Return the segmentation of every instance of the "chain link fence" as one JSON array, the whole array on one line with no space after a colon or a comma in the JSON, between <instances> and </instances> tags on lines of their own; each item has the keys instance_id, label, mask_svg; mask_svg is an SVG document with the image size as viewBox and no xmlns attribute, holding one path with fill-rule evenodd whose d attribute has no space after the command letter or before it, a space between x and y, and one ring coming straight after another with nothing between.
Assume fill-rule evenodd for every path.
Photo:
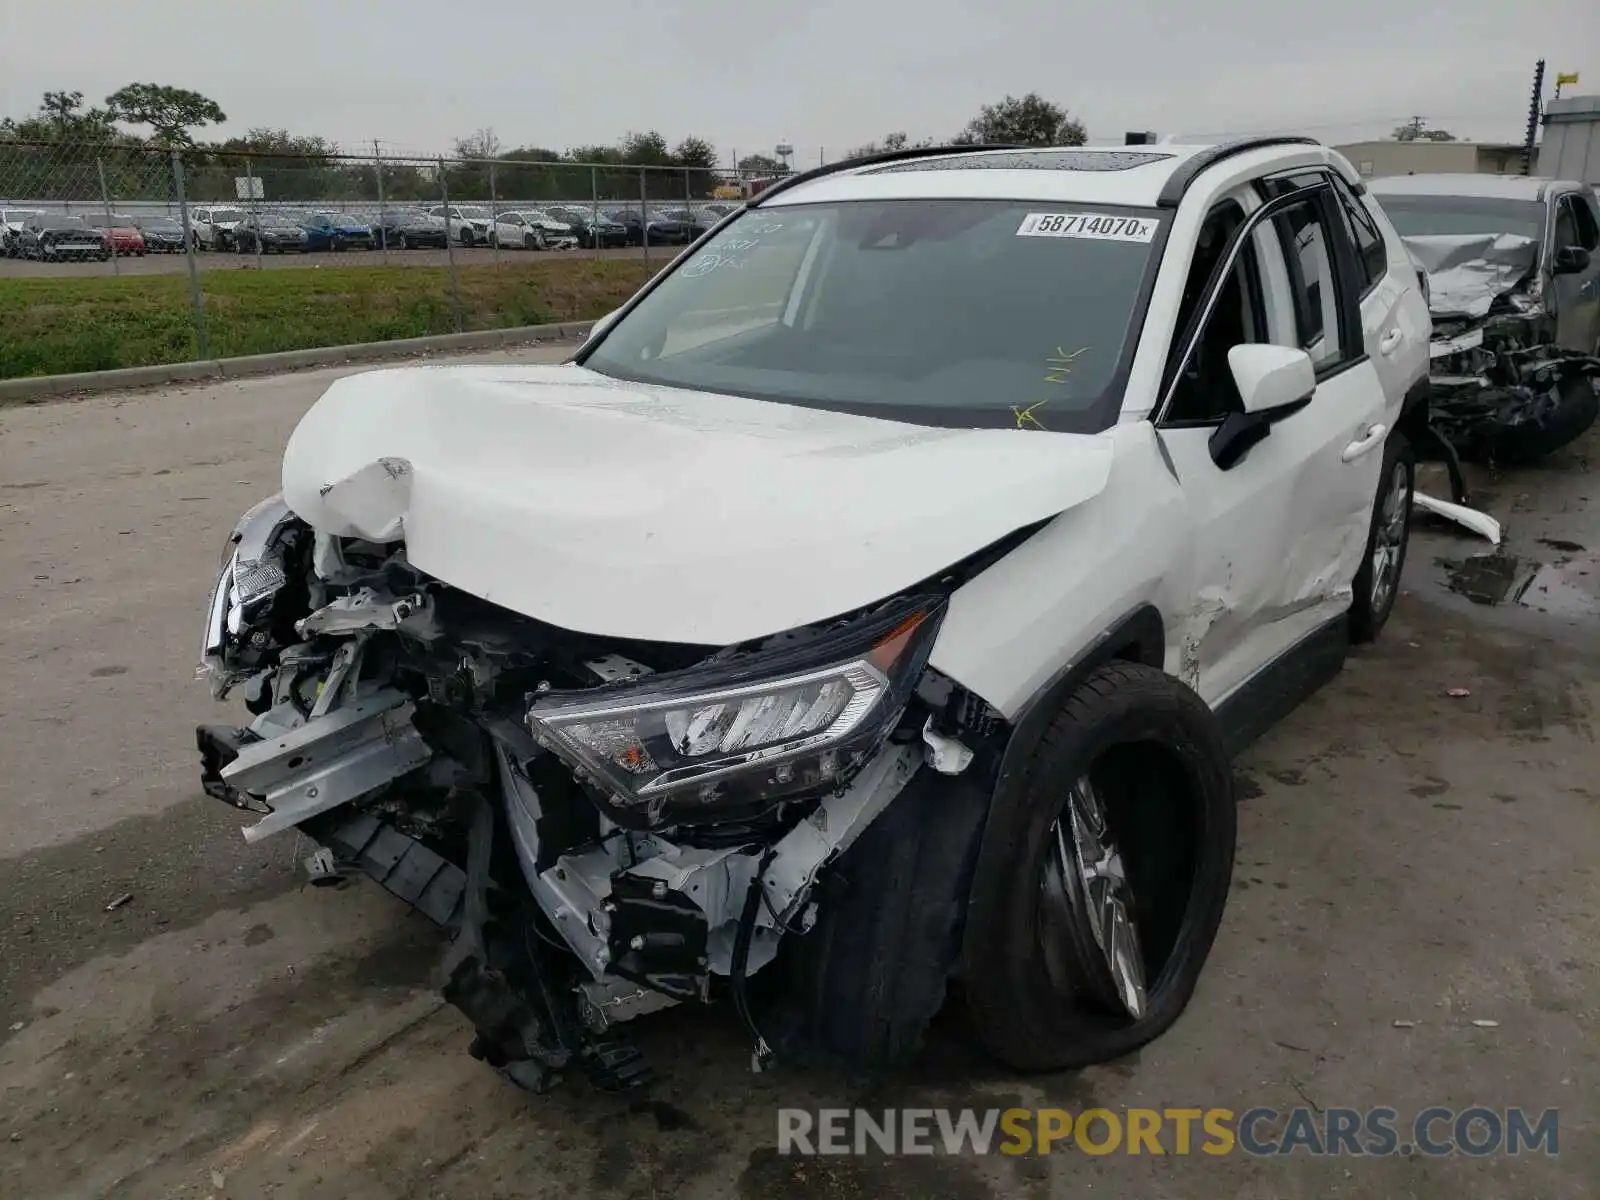
<instances>
[{"instance_id":1,"label":"chain link fence","mask_svg":"<svg viewBox=\"0 0 1600 1200\"><path fill-rule=\"evenodd\" d=\"M563 260L631 260L649 267L594 268L630 290L768 180L732 171L603 163L342 155L242 154L197 149L174 151L143 146L0 142L0 279L32 280L66 276L187 276L194 357L293 348L264 330L220 331L216 311L231 308L240 270L293 267L419 268L403 284L393 277L385 293L405 292L405 309L379 331L391 338L547 320L590 320L583 296L552 281L565 273L541 266ZM536 274L543 280L542 303L515 281ZM0 360L0 375L31 372ZM373 304L376 293L363 284L361 303ZM177 281L149 285L173 291Z\"/></svg>"}]
</instances>

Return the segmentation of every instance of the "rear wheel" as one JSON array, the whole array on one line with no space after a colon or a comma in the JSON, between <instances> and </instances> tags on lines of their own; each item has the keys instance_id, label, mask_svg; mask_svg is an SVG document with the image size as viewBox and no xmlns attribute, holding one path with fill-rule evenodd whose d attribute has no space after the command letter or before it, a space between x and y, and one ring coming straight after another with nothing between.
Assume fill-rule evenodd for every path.
<instances>
[{"instance_id":1,"label":"rear wheel","mask_svg":"<svg viewBox=\"0 0 1600 1200\"><path fill-rule=\"evenodd\" d=\"M1122 1057L1162 1033L1180 1016L1192 994L1222 918L1235 847L1235 812L1228 758L1216 720L1204 702L1184 684L1154 667L1118 662L1100 667L1067 699L1041 738L1019 787L991 815L972 891L964 990L977 1037L1000 1060L1020 1070L1060 1070Z\"/></svg>"},{"instance_id":2,"label":"rear wheel","mask_svg":"<svg viewBox=\"0 0 1600 1200\"><path fill-rule=\"evenodd\" d=\"M1349 622L1350 640L1363 644L1375 640L1389 617L1396 599L1408 546L1414 476L1414 453L1406 436L1397 433L1388 438L1364 558L1354 580Z\"/></svg>"}]
</instances>

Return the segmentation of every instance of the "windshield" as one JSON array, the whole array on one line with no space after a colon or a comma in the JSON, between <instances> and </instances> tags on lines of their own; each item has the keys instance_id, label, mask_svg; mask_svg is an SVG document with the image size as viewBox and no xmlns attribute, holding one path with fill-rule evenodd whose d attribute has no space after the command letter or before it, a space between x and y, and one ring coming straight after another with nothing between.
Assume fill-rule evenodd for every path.
<instances>
[{"instance_id":1,"label":"windshield","mask_svg":"<svg viewBox=\"0 0 1600 1200\"><path fill-rule=\"evenodd\" d=\"M141 228L148 230L153 230L161 232L181 232L181 225L178 221L167 218L154 218L141 221Z\"/></svg>"},{"instance_id":2,"label":"windshield","mask_svg":"<svg viewBox=\"0 0 1600 1200\"><path fill-rule=\"evenodd\" d=\"M258 219L259 225L266 228L279 228L298 229L299 225L285 216L273 214L263 214Z\"/></svg>"},{"instance_id":3,"label":"windshield","mask_svg":"<svg viewBox=\"0 0 1600 1200\"><path fill-rule=\"evenodd\" d=\"M1544 233L1545 209L1541 202L1492 198L1439 195L1403 195L1387 196L1377 193L1379 203L1401 236L1511 234L1541 241Z\"/></svg>"},{"instance_id":4,"label":"windshield","mask_svg":"<svg viewBox=\"0 0 1600 1200\"><path fill-rule=\"evenodd\" d=\"M245 216L244 211L237 209L217 209L212 212L211 219L213 223L235 223L243 220Z\"/></svg>"},{"instance_id":5,"label":"windshield","mask_svg":"<svg viewBox=\"0 0 1600 1200\"><path fill-rule=\"evenodd\" d=\"M40 229L57 229L61 230L84 229L89 228L82 220L76 217L60 215L44 215L34 219L33 223Z\"/></svg>"},{"instance_id":6,"label":"windshield","mask_svg":"<svg viewBox=\"0 0 1600 1200\"><path fill-rule=\"evenodd\" d=\"M1159 217L1153 210L1073 211L1034 202L901 200L770 207L745 211L665 278L580 361L589 368L618 378L734 394L949 427L1021 427L1093 433L1112 424L1120 407L1118 372L1136 320Z\"/></svg>"},{"instance_id":7,"label":"windshield","mask_svg":"<svg viewBox=\"0 0 1600 1200\"><path fill-rule=\"evenodd\" d=\"M480 207L462 206L456 210L460 217L467 219L488 219L488 209Z\"/></svg>"}]
</instances>

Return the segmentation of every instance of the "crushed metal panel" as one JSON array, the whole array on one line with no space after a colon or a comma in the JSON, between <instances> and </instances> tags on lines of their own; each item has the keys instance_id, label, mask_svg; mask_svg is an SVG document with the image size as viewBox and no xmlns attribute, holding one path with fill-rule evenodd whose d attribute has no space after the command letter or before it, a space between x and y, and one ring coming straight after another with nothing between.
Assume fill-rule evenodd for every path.
<instances>
[{"instance_id":1,"label":"crushed metal panel","mask_svg":"<svg viewBox=\"0 0 1600 1200\"><path fill-rule=\"evenodd\" d=\"M361 538L380 543L395 542L402 537L406 511L409 504L413 472L409 460L397 457L381 457L344 478L324 485L320 488L322 523L319 530L337 536Z\"/></svg>"},{"instance_id":2,"label":"crushed metal panel","mask_svg":"<svg viewBox=\"0 0 1600 1200\"><path fill-rule=\"evenodd\" d=\"M1414 258L1429 275L1430 307L1436 316L1485 317L1497 298L1516 287L1536 268L1540 246L1536 240L1512 234L1487 233L1479 235L1415 235L1402 239Z\"/></svg>"}]
</instances>

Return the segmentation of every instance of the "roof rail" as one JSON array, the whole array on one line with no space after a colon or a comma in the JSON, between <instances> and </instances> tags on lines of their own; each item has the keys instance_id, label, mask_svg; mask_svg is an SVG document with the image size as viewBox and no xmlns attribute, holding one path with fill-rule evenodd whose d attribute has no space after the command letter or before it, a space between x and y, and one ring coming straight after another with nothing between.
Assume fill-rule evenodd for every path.
<instances>
[{"instance_id":1,"label":"roof rail","mask_svg":"<svg viewBox=\"0 0 1600 1200\"><path fill-rule=\"evenodd\" d=\"M748 207L758 207L772 196L794 186L849 169L919 158L1000 150L1045 149L1045 148L1006 143L986 143L916 147L876 153L837 161L783 179L759 193Z\"/></svg>"},{"instance_id":2,"label":"roof rail","mask_svg":"<svg viewBox=\"0 0 1600 1200\"><path fill-rule=\"evenodd\" d=\"M1164 183L1156 202L1159 208L1177 208L1188 188L1203 171L1223 160L1252 150L1278 145L1320 145L1317 139L1300 136L1257 136L1241 138L1209 147L1184 160Z\"/></svg>"}]
</instances>

